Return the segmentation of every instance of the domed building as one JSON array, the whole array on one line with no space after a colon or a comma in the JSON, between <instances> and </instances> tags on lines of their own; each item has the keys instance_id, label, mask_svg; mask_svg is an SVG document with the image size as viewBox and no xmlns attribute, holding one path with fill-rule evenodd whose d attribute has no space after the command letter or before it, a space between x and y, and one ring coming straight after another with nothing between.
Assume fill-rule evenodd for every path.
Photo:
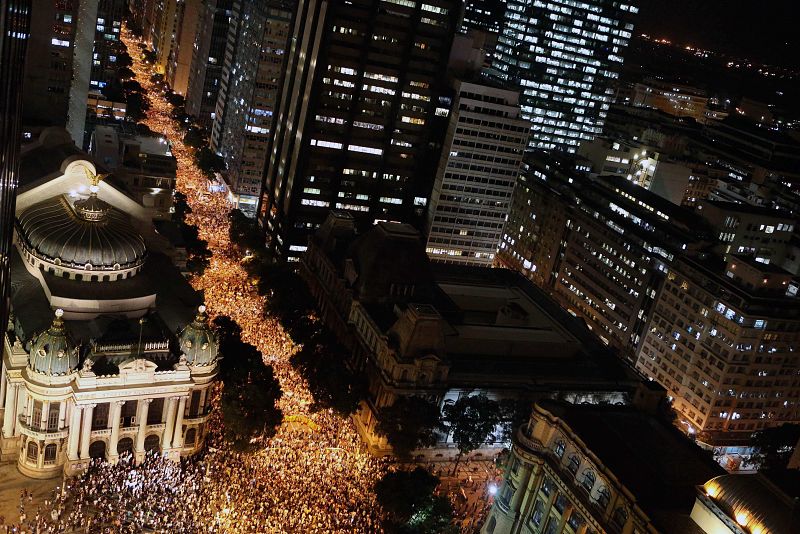
<instances>
[{"instance_id":1,"label":"domed building","mask_svg":"<svg viewBox=\"0 0 800 534\"><path fill-rule=\"evenodd\" d=\"M22 162L14 238L15 248L10 258L12 318L5 333L0 384L0 413L2 417L0 461L15 460L21 473L40 479L83 471L93 457L113 462L128 452L140 460L150 450L175 459L197 453L204 444L210 410L211 390L218 371L217 343L200 296L170 261L149 213L110 177L98 176L94 164L75 148L59 164L47 160L47 153L36 153L37 161ZM38 169L38 174L25 175L25 170Z\"/></svg>"}]
</instances>

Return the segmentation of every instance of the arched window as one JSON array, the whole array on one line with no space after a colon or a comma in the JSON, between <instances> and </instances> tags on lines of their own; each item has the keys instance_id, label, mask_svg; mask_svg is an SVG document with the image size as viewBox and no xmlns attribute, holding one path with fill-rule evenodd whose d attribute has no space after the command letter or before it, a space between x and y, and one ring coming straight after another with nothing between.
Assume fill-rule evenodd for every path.
<instances>
[{"instance_id":1,"label":"arched window","mask_svg":"<svg viewBox=\"0 0 800 534\"><path fill-rule=\"evenodd\" d=\"M556 444L555 443L554 451L555 455L559 458L563 458L564 452L565 452L566 444L564 440L558 440Z\"/></svg>"},{"instance_id":2,"label":"arched window","mask_svg":"<svg viewBox=\"0 0 800 534\"><path fill-rule=\"evenodd\" d=\"M596 500L597 504L603 509L607 507L610 501L610 493L608 489L603 486L597 491Z\"/></svg>"},{"instance_id":3,"label":"arched window","mask_svg":"<svg viewBox=\"0 0 800 534\"><path fill-rule=\"evenodd\" d=\"M33 441L29 441L27 445L27 453L26 455L28 460L32 461L36 461L38 458L38 447L37 443Z\"/></svg>"},{"instance_id":4,"label":"arched window","mask_svg":"<svg viewBox=\"0 0 800 534\"><path fill-rule=\"evenodd\" d=\"M117 453L122 454L126 452L133 452L133 442L132 438L127 437L119 440L117 446Z\"/></svg>"},{"instance_id":5,"label":"arched window","mask_svg":"<svg viewBox=\"0 0 800 534\"><path fill-rule=\"evenodd\" d=\"M613 514L612 521L617 527L622 528L627 521L628 517L628 513L626 509L622 507L618 507Z\"/></svg>"},{"instance_id":6,"label":"arched window","mask_svg":"<svg viewBox=\"0 0 800 534\"><path fill-rule=\"evenodd\" d=\"M106 450L106 445L105 441L98 440L91 443L89 447L89 456L92 458L105 458Z\"/></svg>"},{"instance_id":7,"label":"arched window","mask_svg":"<svg viewBox=\"0 0 800 534\"><path fill-rule=\"evenodd\" d=\"M541 524L543 517L544 508L544 504L541 499L537 499L534 506L533 511L530 517L530 521L537 527Z\"/></svg>"},{"instance_id":8,"label":"arched window","mask_svg":"<svg viewBox=\"0 0 800 534\"><path fill-rule=\"evenodd\" d=\"M577 532L584 523L584 520L581 514L574 510L573 510L570 515L568 520L568 524L573 531Z\"/></svg>"},{"instance_id":9,"label":"arched window","mask_svg":"<svg viewBox=\"0 0 800 534\"><path fill-rule=\"evenodd\" d=\"M591 492L596 480L596 476L595 476L594 472L589 469L584 471L583 478L581 482L582 486L588 491Z\"/></svg>"},{"instance_id":10,"label":"arched window","mask_svg":"<svg viewBox=\"0 0 800 534\"><path fill-rule=\"evenodd\" d=\"M572 474L577 474L580 465L580 461L577 455L575 454L570 456L568 464L568 469Z\"/></svg>"},{"instance_id":11,"label":"arched window","mask_svg":"<svg viewBox=\"0 0 800 534\"><path fill-rule=\"evenodd\" d=\"M44 464L54 464L56 460L57 445L52 443L45 446L44 451Z\"/></svg>"},{"instance_id":12,"label":"arched window","mask_svg":"<svg viewBox=\"0 0 800 534\"><path fill-rule=\"evenodd\" d=\"M185 438L185 444L188 445L194 445L196 440L196 430L195 428L191 428L186 431Z\"/></svg>"},{"instance_id":13,"label":"arched window","mask_svg":"<svg viewBox=\"0 0 800 534\"><path fill-rule=\"evenodd\" d=\"M145 438L144 447L145 451L158 450L159 448L159 439L158 435L152 434Z\"/></svg>"}]
</instances>

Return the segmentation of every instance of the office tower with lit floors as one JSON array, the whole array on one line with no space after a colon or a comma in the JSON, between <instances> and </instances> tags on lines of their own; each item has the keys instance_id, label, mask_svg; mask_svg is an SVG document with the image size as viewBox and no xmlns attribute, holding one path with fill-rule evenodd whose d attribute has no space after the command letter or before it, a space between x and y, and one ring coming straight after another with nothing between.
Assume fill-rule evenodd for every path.
<instances>
[{"instance_id":1,"label":"office tower with lit floors","mask_svg":"<svg viewBox=\"0 0 800 534\"><path fill-rule=\"evenodd\" d=\"M512 195L522 162L530 130L528 122L520 118L518 92L457 80L454 85L454 103L429 206L427 253L432 260L450 263L491 266L501 240L511 204Z\"/></svg>"},{"instance_id":2,"label":"office tower with lit floors","mask_svg":"<svg viewBox=\"0 0 800 534\"><path fill-rule=\"evenodd\" d=\"M638 8L626 1L612 0L553 0L546 2L539 0L508 0L504 26L496 47L491 67L485 72L489 78L520 90L523 116L533 124L529 148L544 150L561 150L574 153L583 140L590 140L602 133L605 118L614 95L614 84L619 77L625 49L631 37Z\"/></svg>"},{"instance_id":3,"label":"office tower with lit floors","mask_svg":"<svg viewBox=\"0 0 800 534\"><path fill-rule=\"evenodd\" d=\"M4 140L0 146L0 230L0 319L0 325L5 329L9 311L8 300L10 284L9 276L10 254L15 208L16 189L18 181L20 141L21 137L21 112L22 92L20 72L24 61L29 34L30 16L30 0L0 0L0 139Z\"/></svg>"},{"instance_id":4,"label":"office tower with lit floors","mask_svg":"<svg viewBox=\"0 0 800 534\"><path fill-rule=\"evenodd\" d=\"M230 25L232 21L232 0L219 0L204 5L195 42L186 100L186 111L191 115L196 116L199 123L210 130L214 119Z\"/></svg>"},{"instance_id":5,"label":"office tower with lit floors","mask_svg":"<svg viewBox=\"0 0 800 534\"><path fill-rule=\"evenodd\" d=\"M497 35L502 29L505 16L506 4L506 0L466 0L464 7L464 13L461 24L461 32L467 33L467 31L471 29L488 32Z\"/></svg>"},{"instance_id":6,"label":"office tower with lit floors","mask_svg":"<svg viewBox=\"0 0 800 534\"><path fill-rule=\"evenodd\" d=\"M346 210L356 216L359 223L371 224L384 220L411 223L421 229L451 106L445 70L461 4L453 0L354 0L348 3L323 0L305 0L298 2L282 91L272 134L263 190L258 213L271 247L288 259L297 259L306 248L309 237L332 209Z\"/></svg>"},{"instance_id":7,"label":"office tower with lit floors","mask_svg":"<svg viewBox=\"0 0 800 534\"><path fill-rule=\"evenodd\" d=\"M276 102L282 81L286 46L292 23L292 3L281 0L236 0L232 12L236 24L229 34L228 51L225 55L217 106L211 136L211 147L224 158L226 167L225 177L233 204L249 217L255 218L256 208L261 190L263 171L268 152L268 144Z\"/></svg>"}]
</instances>

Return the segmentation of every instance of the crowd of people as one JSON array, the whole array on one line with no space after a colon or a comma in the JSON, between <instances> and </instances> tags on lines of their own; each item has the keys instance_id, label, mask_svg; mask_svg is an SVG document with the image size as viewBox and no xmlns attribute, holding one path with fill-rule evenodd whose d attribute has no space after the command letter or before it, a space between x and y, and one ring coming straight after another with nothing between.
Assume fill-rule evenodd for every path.
<instances>
[{"instance_id":1,"label":"crowd of people","mask_svg":"<svg viewBox=\"0 0 800 534\"><path fill-rule=\"evenodd\" d=\"M198 227L200 238L206 240L213 255L206 271L191 281L196 289L203 291L209 315L228 315L242 327L242 339L258 348L274 371L283 391L278 407L294 422L281 425L256 453L243 453L232 450L219 439L219 416L210 423L209 447L201 457L176 463L150 453L137 465L129 455L114 464L94 460L84 476L69 482L31 516L21 503L21 524L10 532L154 532L369 533L381 532L381 514L372 489L387 467L363 449L352 422L330 411L312 411L313 398L307 386L288 361L296 347L275 318L263 315L264 303L241 264L241 258L229 241L227 216L230 206L224 194L210 190L208 177L196 166L191 148L183 145L183 131L170 114L171 108L150 78L150 67L132 52L134 73L152 99L145 124L153 131L167 136L178 163L177 189L184 193L192 210L186 221ZM136 39L125 28L121 38L131 51L138 50Z\"/></svg>"}]
</instances>

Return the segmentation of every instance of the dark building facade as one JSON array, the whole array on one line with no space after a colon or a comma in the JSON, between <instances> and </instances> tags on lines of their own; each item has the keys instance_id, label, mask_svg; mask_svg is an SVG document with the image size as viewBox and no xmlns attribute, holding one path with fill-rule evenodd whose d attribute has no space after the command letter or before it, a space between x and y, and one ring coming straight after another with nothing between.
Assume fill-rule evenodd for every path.
<instances>
[{"instance_id":1,"label":"dark building facade","mask_svg":"<svg viewBox=\"0 0 800 534\"><path fill-rule=\"evenodd\" d=\"M471 29L485 31L494 34L499 34L502 29L505 16L506 4L506 0L466 0L464 7L464 13L461 25L461 31L466 32Z\"/></svg>"},{"instance_id":2,"label":"dark building facade","mask_svg":"<svg viewBox=\"0 0 800 534\"><path fill-rule=\"evenodd\" d=\"M592 139L602 132L606 115L614 96L614 84L619 76L623 60L622 55L632 35L634 16L639 10L631 3L617 0L553 1L508 0L502 32L499 37L492 64L487 74L494 80L520 89L523 116L532 122L531 148L544 150L559 149L573 153L582 141Z\"/></svg>"},{"instance_id":3,"label":"dark building facade","mask_svg":"<svg viewBox=\"0 0 800 534\"><path fill-rule=\"evenodd\" d=\"M197 36L186 101L187 112L198 117L199 122L210 130L214 119L230 26L232 19L233 0L217 0L206 5L200 30Z\"/></svg>"},{"instance_id":4,"label":"dark building facade","mask_svg":"<svg viewBox=\"0 0 800 534\"><path fill-rule=\"evenodd\" d=\"M710 229L699 216L621 178L608 176L593 178L574 169L567 162L551 158L527 158L527 166L518 181L498 257L500 263L521 273L552 294L561 305L586 321L595 334L608 344L616 347L631 361L649 318L656 292L668 267L677 255L686 250L703 246L713 240Z\"/></svg>"},{"instance_id":5,"label":"dark building facade","mask_svg":"<svg viewBox=\"0 0 800 534\"><path fill-rule=\"evenodd\" d=\"M356 215L360 222L401 221L421 227L433 182L450 101L444 73L459 14L459 3L451 0L432 0L428 3L358 0L346 3L323 0L298 1L285 77L272 136L258 216L271 247L288 259L297 259L306 246L309 235L320 225L330 209L346 210Z\"/></svg>"},{"instance_id":6,"label":"dark building facade","mask_svg":"<svg viewBox=\"0 0 800 534\"><path fill-rule=\"evenodd\" d=\"M0 0L0 138L3 142L0 146L0 324L5 329L8 319L8 299L10 283L9 278L10 254L15 207L16 188L18 181L19 159L19 150L21 138L21 120L22 96L20 75L25 57L30 21L30 0Z\"/></svg>"}]
</instances>

